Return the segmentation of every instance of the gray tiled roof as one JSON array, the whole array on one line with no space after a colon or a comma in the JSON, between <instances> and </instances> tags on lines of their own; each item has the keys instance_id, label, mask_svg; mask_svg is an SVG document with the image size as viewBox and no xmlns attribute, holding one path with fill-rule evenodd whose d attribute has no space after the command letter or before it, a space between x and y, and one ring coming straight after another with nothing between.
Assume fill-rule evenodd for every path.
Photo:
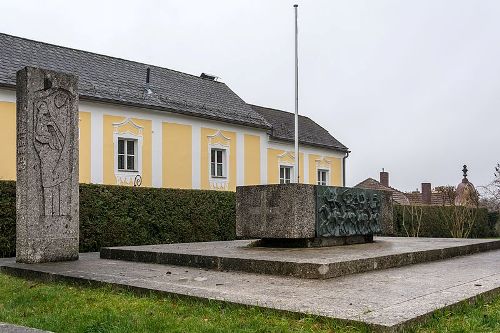
<instances>
[{"instance_id":1,"label":"gray tiled roof","mask_svg":"<svg viewBox=\"0 0 500 333\"><path fill-rule=\"evenodd\" d=\"M325 129L309 118L304 116L299 115L299 142L305 144L343 151L348 151L348 148L337 140ZM289 112L255 105L251 105L252 108L266 119L271 124L272 128L270 132L271 137L279 140L292 141L294 140L294 123L295 125L294 114Z\"/></svg>"},{"instance_id":2,"label":"gray tiled roof","mask_svg":"<svg viewBox=\"0 0 500 333\"><path fill-rule=\"evenodd\" d=\"M444 193L435 192L431 192L431 201L430 205L441 206L448 206L452 205L452 203L449 198L442 194ZM405 193L405 195L408 199L411 205L425 205L423 202L422 197L422 193L420 192L414 192L410 193Z\"/></svg>"},{"instance_id":3,"label":"gray tiled roof","mask_svg":"<svg viewBox=\"0 0 500 333\"><path fill-rule=\"evenodd\" d=\"M221 82L207 80L191 75L168 69L136 62L39 42L0 33L0 86L15 87L17 71L26 66L33 66L76 74L79 78L80 98L104 101L163 110L195 116L245 125L254 127L269 128L269 124L226 85ZM150 85L153 94L147 94L145 89L146 73L148 66L151 70Z\"/></svg>"},{"instance_id":4,"label":"gray tiled roof","mask_svg":"<svg viewBox=\"0 0 500 333\"><path fill-rule=\"evenodd\" d=\"M366 179L355 186L353 186L357 188L372 189L377 190L388 191L392 193L393 199L395 202L401 205L408 205L411 203L410 202L406 195L402 192L392 187L387 187L383 185L378 181L372 178L368 178Z\"/></svg>"}]
</instances>

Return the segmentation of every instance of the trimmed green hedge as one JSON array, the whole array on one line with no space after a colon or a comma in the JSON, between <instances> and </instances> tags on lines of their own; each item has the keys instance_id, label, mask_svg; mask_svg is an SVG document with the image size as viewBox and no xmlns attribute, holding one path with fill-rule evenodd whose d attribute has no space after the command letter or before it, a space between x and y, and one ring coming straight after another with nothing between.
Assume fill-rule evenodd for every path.
<instances>
[{"instance_id":1,"label":"trimmed green hedge","mask_svg":"<svg viewBox=\"0 0 500 333\"><path fill-rule=\"evenodd\" d=\"M0 181L0 258L5 257L11 257L15 256L16 221L16 183L13 181Z\"/></svg>"},{"instance_id":2,"label":"trimmed green hedge","mask_svg":"<svg viewBox=\"0 0 500 333\"><path fill-rule=\"evenodd\" d=\"M146 188L80 184L80 252L98 251L102 246L116 246L207 241L230 240L235 239L235 192ZM15 256L15 182L0 181L0 257Z\"/></svg>"},{"instance_id":3,"label":"trimmed green hedge","mask_svg":"<svg viewBox=\"0 0 500 333\"><path fill-rule=\"evenodd\" d=\"M447 217L452 216L454 209L459 209L462 207L440 206L412 206L418 209L422 209L419 237L437 237L444 238L451 237L450 229L447 223ZM495 225L498 219L498 214L494 213L488 213L487 209L483 208L479 208L476 212L476 218L469 237L472 238L481 238L496 237ZM411 224L411 220L409 214L411 206L393 205L395 235L407 237L407 233L403 226L403 211L405 211L406 227L409 230L416 226Z\"/></svg>"},{"instance_id":4,"label":"trimmed green hedge","mask_svg":"<svg viewBox=\"0 0 500 333\"><path fill-rule=\"evenodd\" d=\"M80 184L80 252L98 251L103 246L114 246L228 240L235 239L235 192L144 188ZM0 181L0 257L8 257L15 256L15 181ZM449 214L452 207L423 206L421 225L419 237L451 237L450 231L443 218L443 214ZM495 226L499 215L479 208L476 221L470 237L495 237ZM394 224L396 235L407 236L402 224L403 206L394 205Z\"/></svg>"}]
</instances>

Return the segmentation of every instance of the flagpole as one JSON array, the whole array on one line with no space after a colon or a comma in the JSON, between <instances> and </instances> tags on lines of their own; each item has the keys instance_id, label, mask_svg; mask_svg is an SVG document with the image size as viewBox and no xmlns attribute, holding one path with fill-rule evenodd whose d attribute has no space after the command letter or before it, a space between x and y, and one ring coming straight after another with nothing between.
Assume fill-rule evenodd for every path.
<instances>
[{"instance_id":1,"label":"flagpole","mask_svg":"<svg viewBox=\"0 0 500 333\"><path fill-rule=\"evenodd\" d=\"M295 139L294 137L295 145L295 182L298 183L300 182L299 169L299 148L298 125L298 17L298 4L294 4L295 16Z\"/></svg>"}]
</instances>

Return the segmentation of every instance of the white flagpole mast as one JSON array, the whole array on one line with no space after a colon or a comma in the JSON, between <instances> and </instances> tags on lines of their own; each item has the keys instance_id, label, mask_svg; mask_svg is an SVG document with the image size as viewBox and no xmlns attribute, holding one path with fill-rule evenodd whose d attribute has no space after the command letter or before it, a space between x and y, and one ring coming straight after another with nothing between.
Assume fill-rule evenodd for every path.
<instances>
[{"instance_id":1,"label":"white flagpole mast","mask_svg":"<svg viewBox=\"0 0 500 333\"><path fill-rule=\"evenodd\" d=\"M297 20L298 12L298 5L296 4L294 5L295 13L295 139L294 137L295 145L295 183L299 183L300 179L299 172L299 148L298 125L298 18Z\"/></svg>"}]
</instances>

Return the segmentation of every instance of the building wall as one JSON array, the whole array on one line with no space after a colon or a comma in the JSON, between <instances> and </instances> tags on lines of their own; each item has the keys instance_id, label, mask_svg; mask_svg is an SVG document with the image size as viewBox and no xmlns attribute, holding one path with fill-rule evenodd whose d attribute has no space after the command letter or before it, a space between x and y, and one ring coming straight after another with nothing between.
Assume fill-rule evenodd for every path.
<instances>
[{"instance_id":1,"label":"building wall","mask_svg":"<svg viewBox=\"0 0 500 333\"><path fill-rule=\"evenodd\" d=\"M173 188L192 189L192 165L193 161L192 148L192 126L188 125L164 122L162 123L163 147L162 166L163 174L163 187Z\"/></svg>"},{"instance_id":2,"label":"building wall","mask_svg":"<svg viewBox=\"0 0 500 333\"><path fill-rule=\"evenodd\" d=\"M293 146L287 149L280 149L268 148L268 184L279 184L279 172L280 166L294 166L295 160L293 149ZM299 152L299 180L302 184L304 181L304 154Z\"/></svg>"},{"instance_id":3,"label":"building wall","mask_svg":"<svg viewBox=\"0 0 500 333\"><path fill-rule=\"evenodd\" d=\"M80 130L79 134L80 146L80 182L132 186L140 175L143 186L194 189L236 190L236 186L273 183L279 183L279 165L294 165L294 148L292 143L270 140L265 130L252 128L154 110L80 100ZM15 91L0 88L0 152L2 159L0 166L0 179L15 180L16 174L16 144ZM343 153L325 149L301 145L299 166L300 182L316 184L317 168L328 169L330 173L329 185L342 185L342 161ZM139 164L134 172L119 171L117 165L117 140L122 137L135 139L138 143ZM210 174L210 148L224 148L227 153L227 179L212 178Z\"/></svg>"},{"instance_id":4,"label":"building wall","mask_svg":"<svg viewBox=\"0 0 500 333\"><path fill-rule=\"evenodd\" d=\"M317 178L317 170L320 169L324 170L328 170L329 176L328 185L334 185L338 186L342 185L342 159L337 157L329 156L323 156L315 154L309 154L309 179L313 179Z\"/></svg>"},{"instance_id":5,"label":"building wall","mask_svg":"<svg viewBox=\"0 0 500 333\"><path fill-rule=\"evenodd\" d=\"M91 131L92 133L91 124L91 113L87 112L80 111L79 114L79 167L80 183L90 183L91 179Z\"/></svg>"},{"instance_id":6,"label":"building wall","mask_svg":"<svg viewBox=\"0 0 500 333\"><path fill-rule=\"evenodd\" d=\"M317 169L325 169L329 171L329 185L334 186L344 186L343 181L343 168L342 163L343 153L331 150L301 145L299 148L299 174L301 183L317 184ZM279 183L279 165L294 165L294 149L293 144L274 141L268 142L268 159L267 163L269 183Z\"/></svg>"},{"instance_id":7,"label":"building wall","mask_svg":"<svg viewBox=\"0 0 500 333\"><path fill-rule=\"evenodd\" d=\"M261 148L260 137L255 135L245 134L244 137L244 185L257 185L261 184L261 172L260 168L261 162Z\"/></svg>"},{"instance_id":8,"label":"building wall","mask_svg":"<svg viewBox=\"0 0 500 333\"><path fill-rule=\"evenodd\" d=\"M0 180L14 180L16 176L16 107L14 102L4 102L0 101L0 141L1 139L0 152L1 159L0 166Z\"/></svg>"}]
</instances>

